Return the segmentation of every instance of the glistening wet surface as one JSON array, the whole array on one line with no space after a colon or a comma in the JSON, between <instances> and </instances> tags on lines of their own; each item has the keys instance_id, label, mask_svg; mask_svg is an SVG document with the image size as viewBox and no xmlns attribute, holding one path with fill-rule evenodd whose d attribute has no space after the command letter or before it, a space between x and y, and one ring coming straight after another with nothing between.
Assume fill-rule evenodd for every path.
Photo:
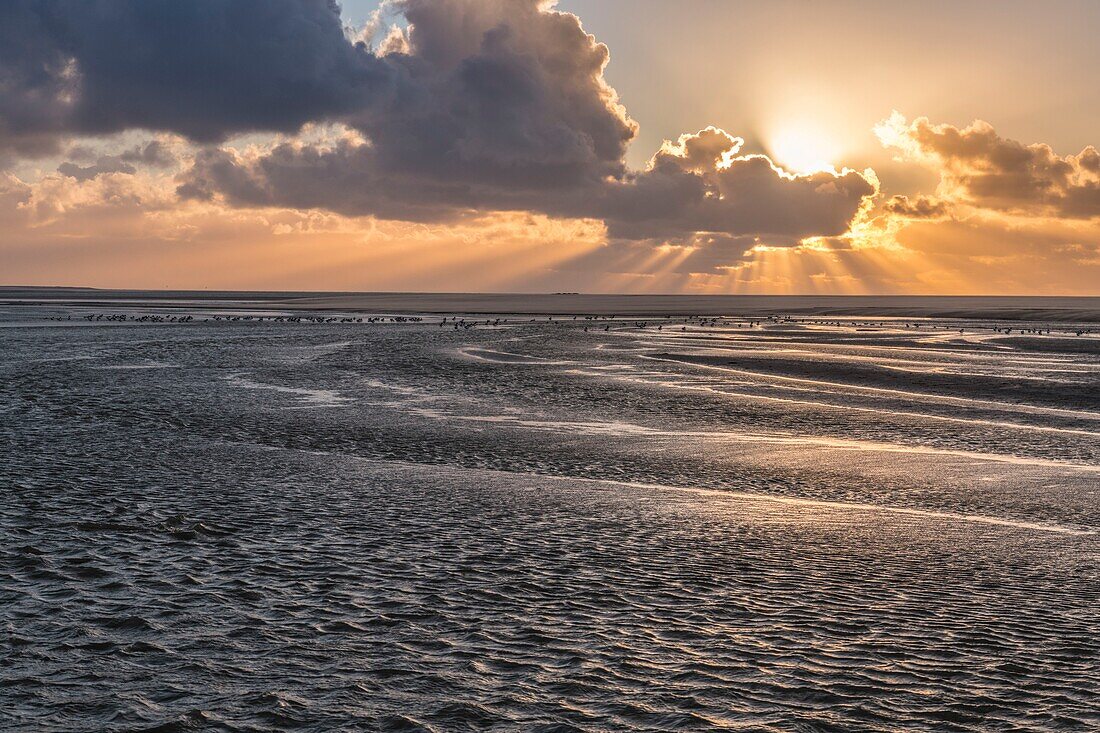
<instances>
[{"instance_id":1,"label":"glistening wet surface","mask_svg":"<svg viewBox=\"0 0 1100 733\"><path fill-rule=\"evenodd\" d=\"M347 322L39 322L55 312L22 308L0 314L0 483L1 730L155 730L1093 730L1100 726L1100 359L1088 334L1007 334L975 322L770 321L675 319L490 319Z\"/></svg>"}]
</instances>

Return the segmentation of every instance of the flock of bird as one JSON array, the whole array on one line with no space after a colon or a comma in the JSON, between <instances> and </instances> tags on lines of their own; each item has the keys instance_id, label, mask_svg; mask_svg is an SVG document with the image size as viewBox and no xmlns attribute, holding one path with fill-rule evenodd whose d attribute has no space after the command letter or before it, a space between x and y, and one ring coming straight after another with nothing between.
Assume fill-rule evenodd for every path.
<instances>
[{"instance_id":1,"label":"flock of bird","mask_svg":"<svg viewBox=\"0 0 1100 733\"><path fill-rule=\"evenodd\" d=\"M826 320L773 315L762 318L747 319L722 316L693 316L679 317L668 315L661 318L632 320L619 315L574 315L570 316L547 316L545 322L583 321L583 332L594 330L610 331L612 325L626 326L642 330L653 328L662 332L666 326L680 325L680 331L686 331L689 326L704 328L721 326L726 328L751 329L764 325L787 324L809 326L866 329L871 328L944 330L965 333L966 329L953 324L887 321ZM214 314L208 316L110 313L91 313L81 316L50 316L45 320L62 321L156 323L190 323L233 322L331 324L391 323L398 324L417 324L426 321L422 316L370 316L366 317L310 315L236 315ZM975 332L988 331L999 334L1048 335L1055 333L1073 334L1079 337L1093 335L1094 328L1017 327L1000 325L980 326L971 324L968 328ZM453 331L469 330L476 327L497 327L510 324L543 322L541 318L490 318L469 320L459 316L445 316L437 323L441 329L450 326Z\"/></svg>"},{"instance_id":2,"label":"flock of bird","mask_svg":"<svg viewBox=\"0 0 1100 733\"><path fill-rule=\"evenodd\" d=\"M140 315L93 313L74 319L70 316L50 316L45 320L54 321L65 321L82 320L92 322L130 322L139 323L246 322L299 323L321 324L336 323L344 324L359 323L418 323L423 321L423 317L409 316L346 317L326 316L289 316L283 315L273 316L251 315L215 315L199 318L189 315L182 316L147 314Z\"/></svg>"}]
</instances>

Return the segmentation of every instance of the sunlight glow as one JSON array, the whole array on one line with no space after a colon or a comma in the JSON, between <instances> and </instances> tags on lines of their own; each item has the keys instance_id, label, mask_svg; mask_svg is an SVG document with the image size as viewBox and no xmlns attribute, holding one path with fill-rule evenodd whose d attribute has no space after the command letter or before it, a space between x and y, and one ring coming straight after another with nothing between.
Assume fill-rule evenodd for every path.
<instances>
[{"instance_id":1,"label":"sunlight glow","mask_svg":"<svg viewBox=\"0 0 1100 733\"><path fill-rule=\"evenodd\" d=\"M840 152L834 142L818 128L807 122L793 122L778 129L767 142L776 163L792 172L805 174L833 169Z\"/></svg>"}]
</instances>

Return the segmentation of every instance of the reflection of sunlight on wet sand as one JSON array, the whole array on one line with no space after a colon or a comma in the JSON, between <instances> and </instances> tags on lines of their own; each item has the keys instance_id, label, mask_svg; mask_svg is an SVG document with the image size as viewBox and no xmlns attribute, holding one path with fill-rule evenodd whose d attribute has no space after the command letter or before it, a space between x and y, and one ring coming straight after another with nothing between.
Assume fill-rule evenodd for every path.
<instances>
[{"instance_id":1,"label":"reflection of sunlight on wet sand","mask_svg":"<svg viewBox=\"0 0 1100 733\"><path fill-rule=\"evenodd\" d=\"M916 373L945 373L959 375L991 376L1011 373L1014 378L1035 381L1058 381L1047 374L1100 374L1100 365L1081 363L1070 355L1060 357L1023 354L1010 358L999 351L975 351L950 347L957 342L980 344L1003 337L1000 333L930 334L916 338L914 344L948 344L934 348L905 345L845 343L839 349L837 344L777 339L762 343L753 331L740 328L710 327L701 341L698 332L648 332L634 336L639 347L658 349L679 348L697 349L702 345L710 354L753 353L806 357L841 364L849 362L862 363ZM845 332L848 328L811 322L798 324L799 331ZM870 329L882 334L913 338L914 334L903 328L886 326ZM987 349L1012 350L995 343L986 345ZM1036 370L1043 374L1027 374Z\"/></svg>"},{"instance_id":2,"label":"reflection of sunlight on wet sand","mask_svg":"<svg viewBox=\"0 0 1100 733\"><path fill-rule=\"evenodd\" d=\"M226 375L223 379L226 383L235 388L254 390L264 390L286 394L292 396L305 406L328 407L339 407L346 406L355 400L346 397L331 389L312 389L286 386L259 382L248 378L245 372Z\"/></svg>"},{"instance_id":3,"label":"reflection of sunlight on wet sand","mask_svg":"<svg viewBox=\"0 0 1100 733\"><path fill-rule=\"evenodd\" d=\"M1018 521L974 514L965 514L941 511L852 502L844 502L721 490L631 482L594 481L594 482L648 489L689 492L707 496L775 504L808 509L897 514L923 518L982 524L1079 536L1096 535L1096 530L1082 529L1058 525ZM810 517L814 522L818 517Z\"/></svg>"},{"instance_id":4,"label":"reflection of sunlight on wet sand","mask_svg":"<svg viewBox=\"0 0 1100 733\"><path fill-rule=\"evenodd\" d=\"M1020 521L976 514L970 514L854 502L845 502L694 487L569 476L543 475L539 474L538 480L613 487L617 486L648 490L675 492L704 496L719 500L781 505L798 510L808 510L810 521L819 521L819 510L828 510L849 513L883 513L954 522L983 524L998 527L1046 532L1077 536L1089 536L1097 534L1095 530L1043 523ZM388 461L387 465L401 465L400 461ZM508 473L484 469L483 473ZM376 463L370 459L356 459L368 463Z\"/></svg>"},{"instance_id":5,"label":"reflection of sunlight on wet sand","mask_svg":"<svg viewBox=\"0 0 1100 733\"><path fill-rule=\"evenodd\" d=\"M667 374L655 372L646 374L636 372L628 374L603 372L597 376L617 381L656 385L670 389L703 392L725 397L864 413L887 416L908 416L925 420L970 425L983 425L1014 430L1077 435L1089 437L1100 437L1100 433L1093 431L979 418L957 417L929 413L846 404L810 399L800 399L792 397L781 397L731 389L719 389L703 382L670 381Z\"/></svg>"},{"instance_id":6,"label":"reflection of sunlight on wet sand","mask_svg":"<svg viewBox=\"0 0 1100 733\"><path fill-rule=\"evenodd\" d=\"M880 393L920 401L944 402L988 407L1015 412L1043 414L1058 414L1076 418L1100 420L1100 413L1094 413L1084 410L1026 405L982 399L895 389L817 379L756 372L723 365L708 364L653 355L642 355L638 358L689 364L699 368L784 382L791 382L858 392Z\"/></svg>"},{"instance_id":7,"label":"reflection of sunlight on wet sand","mask_svg":"<svg viewBox=\"0 0 1100 733\"><path fill-rule=\"evenodd\" d=\"M866 440L858 440L821 436L724 430L703 431L664 429L621 421L591 421L583 422L542 418L528 411L483 403L479 400L439 394L431 396L374 380L371 387L402 395L401 401L377 403L433 420L511 425L532 429L588 435L631 436L655 440L669 439L714 445L747 444L754 446L793 446L872 454L901 454L913 456L936 456L982 462L999 463L1081 472L1100 472L1100 466L1003 454ZM551 366L569 363L473 347L458 350L462 356L511 366L534 365ZM581 376L607 378L607 370L573 368L562 372ZM1078 432L1100 438L1100 433ZM453 409L460 402L464 405L461 411ZM423 407L423 403L432 403L430 408ZM624 381L641 381L623 377Z\"/></svg>"},{"instance_id":8,"label":"reflection of sunlight on wet sand","mask_svg":"<svg viewBox=\"0 0 1100 733\"><path fill-rule=\"evenodd\" d=\"M479 347L464 347L455 350L456 354L482 361L516 365L523 364L544 365L562 365L574 363L567 360L557 360L514 353Z\"/></svg>"},{"instance_id":9,"label":"reflection of sunlight on wet sand","mask_svg":"<svg viewBox=\"0 0 1100 733\"><path fill-rule=\"evenodd\" d=\"M1097 534L1096 530L1051 523L1022 521L973 513L956 512L860 502L841 501L700 487L549 474L536 474L537 480L572 484L630 488L704 496L719 501L746 502L787 507L794 511L805 511L807 521L820 522L822 511L834 511L846 514L886 514L907 516L924 519L937 520L1052 533L1075 536L1092 536ZM356 461L364 464L407 467L414 470L422 467L418 464L395 460L380 462L370 458L351 457ZM477 471L486 474L508 474L512 472L482 468ZM337 455L324 450L305 450L313 455ZM586 427L576 423L568 426L574 429Z\"/></svg>"},{"instance_id":10,"label":"reflection of sunlight on wet sand","mask_svg":"<svg viewBox=\"0 0 1100 733\"><path fill-rule=\"evenodd\" d=\"M1053 459L1031 458L1012 455L894 443L809 436L789 436L776 434L737 433L731 432L699 433L690 437L739 442L751 442L755 445L763 444L825 448L845 452L858 452L900 454L915 456L938 456L965 459L969 461L978 461L1048 468L1078 472L1100 473L1100 466L1069 462ZM1092 433L1092 437L1100 437L1100 433Z\"/></svg>"},{"instance_id":11,"label":"reflection of sunlight on wet sand","mask_svg":"<svg viewBox=\"0 0 1100 733\"><path fill-rule=\"evenodd\" d=\"M637 358L672 343L670 329L701 352L749 333L762 346L816 362L795 339L813 339L844 352L847 340L912 343L911 336L773 323L732 334L699 318L661 319L664 332L634 327L634 319L518 318L505 327L439 328L443 313L422 323L314 323L302 322L216 322L166 326L12 329L4 335L9 415L27 421L26 446L0 472L36 512L0 511L0 536L18 536L11 573L26 619L52 618L49 600L60 582L82 592L70 627L20 625L21 649L52 649L58 635L110 641L89 651L92 666L144 639L233 638L257 661L256 727L270 729L274 704L292 721L329 714L302 699L382 713L360 727L409 727L426 718L434 728L531 727L539 716L596 730L789 724L792 704L810 727L898 719L934 727L956 713L972 733L996 724L1030 730L1036 720L1089 728L1094 668L1067 659L1096 659L1095 559L1100 533L1100 438L939 423L886 408L996 417L999 413L829 391L817 384L774 384ZM44 660L27 652L28 690L94 698L112 684L133 687L126 675L71 688L72 649ZM664 389L657 381L883 407L883 416ZM224 689L126 720L141 728L215 724L185 713L225 701ZM228 669L240 660L238 644L214 643L185 656L171 686L189 690L195 654ZM140 592L127 604L119 587L195 600L198 570L210 603L166 616ZM287 669L338 683L272 697L264 680L285 678ZM124 373L92 370L170 358L179 368ZM26 367L38 358L91 353L101 360ZM1045 416L1027 420L1044 426L1085 424ZM105 728L123 718L106 697ZM884 386L925 389L909 375ZM32 678L43 665L61 671L43 683ZM847 380L834 369L793 373ZM484 304L481 297L415 301ZM651 380L638 385L611 380L632 374ZM342 302L337 298L310 298L318 309ZM548 297L551 304L593 300Z\"/></svg>"}]
</instances>

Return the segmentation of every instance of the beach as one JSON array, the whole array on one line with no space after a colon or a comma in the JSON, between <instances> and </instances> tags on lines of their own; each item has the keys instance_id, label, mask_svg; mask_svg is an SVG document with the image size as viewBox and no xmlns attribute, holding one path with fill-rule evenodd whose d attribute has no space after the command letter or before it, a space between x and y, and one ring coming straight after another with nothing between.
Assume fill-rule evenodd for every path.
<instances>
[{"instance_id":1,"label":"beach","mask_svg":"<svg viewBox=\"0 0 1100 733\"><path fill-rule=\"evenodd\" d=\"M108 730L1090 730L1100 726L1100 368L1100 302L1086 298L762 298L665 296L166 293L8 288L0 293L0 482L0 619L5 629L5 730Z\"/></svg>"}]
</instances>

